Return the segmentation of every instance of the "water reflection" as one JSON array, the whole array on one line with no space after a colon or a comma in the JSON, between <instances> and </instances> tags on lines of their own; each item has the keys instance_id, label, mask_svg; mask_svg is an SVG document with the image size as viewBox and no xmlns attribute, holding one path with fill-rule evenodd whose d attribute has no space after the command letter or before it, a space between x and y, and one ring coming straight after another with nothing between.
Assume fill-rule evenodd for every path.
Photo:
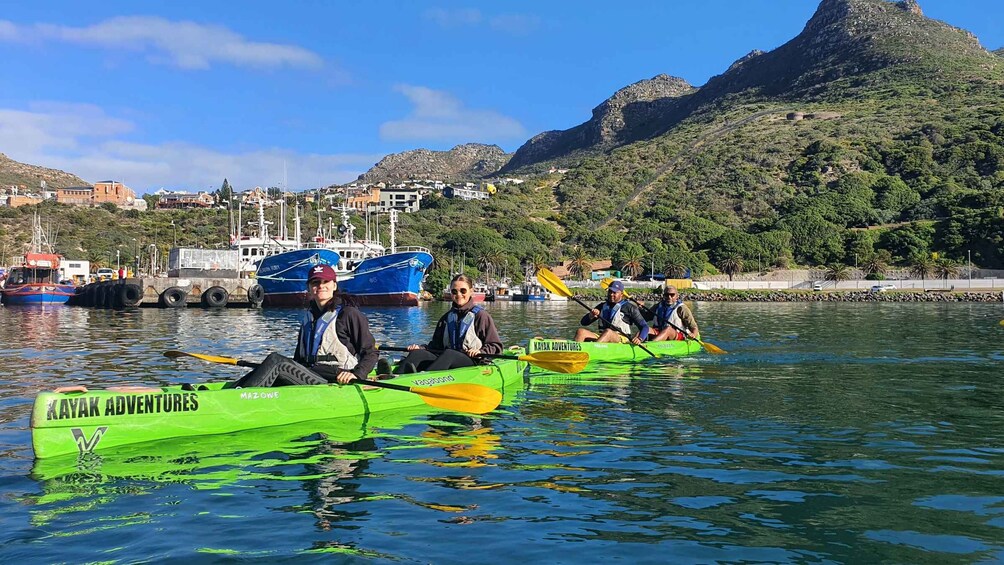
<instances>
[{"instance_id":1,"label":"water reflection","mask_svg":"<svg viewBox=\"0 0 1004 565\"><path fill-rule=\"evenodd\" d=\"M588 562L631 557L642 562L995 562L1004 557L1000 536L1004 521L1000 468L1004 468L1004 408L998 376L1001 353L1000 305L697 304L694 310L708 338L731 354L650 361L562 375L534 371L504 408L482 418L430 412L407 422L325 423L138 446L93 459L32 461L27 416L35 391L74 381L95 385L192 383L231 377L241 369L163 359L162 350L176 349L253 359L273 351L291 351L296 328L296 311L107 311L67 308L49 311L36 338L10 337L34 326L11 308L0 308L1 327L17 330L0 334L0 485L4 553L24 560L62 562L78 559L81 550L129 561L237 556L273 560L325 553L399 561L456 562L459 548L479 548L478 559L487 563L555 559ZM506 343L570 335L582 313L576 305L518 305L488 304ZM379 342L400 344L427 340L444 304L408 309L367 309ZM162 540L155 549L125 539ZM442 534L430 542L429 526Z\"/></svg>"}]
</instances>

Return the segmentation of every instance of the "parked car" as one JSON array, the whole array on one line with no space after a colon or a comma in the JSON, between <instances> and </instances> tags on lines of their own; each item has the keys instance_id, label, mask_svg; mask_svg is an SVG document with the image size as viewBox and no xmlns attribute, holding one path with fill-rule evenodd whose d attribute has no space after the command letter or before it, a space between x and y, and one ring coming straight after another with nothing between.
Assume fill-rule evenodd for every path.
<instances>
[{"instance_id":1,"label":"parked car","mask_svg":"<svg viewBox=\"0 0 1004 565\"><path fill-rule=\"evenodd\" d=\"M812 285L812 290L815 291L822 291L823 289L823 282L821 281L815 281Z\"/></svg>"},{"instance_id":2,"label":"parked car","mask_svg":"<svg viewBox=\"0 0 1004 565\"><path fill-rule=\"evenodd\" d=\"M875 285L870 288L870 292L874 293L885 292L889 290L893 290L897 288L895 284L890 284L881 284Z\"/></svg>"},{"instance_id":3,"label":"parked car","mask_svg":"<svg viewBox=\"0 0 1004 565\"><path fill-rule=\"evenodd\" d=\"M115 277L115 271L109 268L99 268L96 272L95 279L98 281L102 281L113 280Z\"/></svg>"}]
</instances>

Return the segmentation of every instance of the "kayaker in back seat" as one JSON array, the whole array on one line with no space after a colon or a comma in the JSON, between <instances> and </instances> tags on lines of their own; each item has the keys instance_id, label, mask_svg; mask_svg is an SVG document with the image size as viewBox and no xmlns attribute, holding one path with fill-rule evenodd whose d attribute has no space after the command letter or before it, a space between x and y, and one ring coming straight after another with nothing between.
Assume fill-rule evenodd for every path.
<instances>
[{"instance_id":1,"label":"kayaker in back seat","mask_svg":"<svg viewBox=\"0 0 1004 565\"><path fill-rule=\"evenodd\" d=\"M347 384L357 378L363 379L375 366L378 356L374 339L365 316L355 307L344 303L341 297L335 294L337 284L335 271L329 265L319 265L311 269L307 283L310 307L299 331L294 359L275 353L270 354L263 363L238 381L237 386L243 387L338 383Z\"/></svg>"},{"instance_id":2,"label":"kayaker in back seat","mask_svg":"<svg viewBox=\"0 0 1004 565\"><path fill-rule=\"evenodd\" d=\"M644 342L649 333L649 327L637 306L625 299L623 282L618 280L611 283L607 290L607 300L600 304L583 316L580 325L588 326L600 319L601 334L598 335L584 327L578 329L575 336L575 341L579 342L590 341L618 343L628 339L621 334L630 336L632 323L639 328L639 333L629 339L636 345Z\"/></svg>"},{"instance_id":3,"label":"kayaker in back seat","mask_svg":"<svg viewBox=\"0 0 1004 565\"><path fill-rule=\"evenodd\" d=\"M662 292L662 300L652 309L643 309L643 315L647 321L653 321L652 327L656 332L649 335L649 341L665 341L684 340L688 337L693 338L699 338L699 330L693 314L679 297L679 292L675 286L666 284ZM687 337L675 329L673 325L687 331Z\"/></svg>"},{"instance_id":4,"label":"kayaker in back seat","mask_svg":"<svg viewBox=\"0 0 1004 565\"><path fill-rule=\"evenodd\" d=\"M438 322L432 338L427 345L412 344L408 346L409 353L396 368L395 373L407 373L419 371L435 371L475 365L479 354L500 355L504 349L495 324L488 311L473 302L473 282L467 275L459 274L452 279L450 287L452 307Z\"/></svg>"}]
</instances>

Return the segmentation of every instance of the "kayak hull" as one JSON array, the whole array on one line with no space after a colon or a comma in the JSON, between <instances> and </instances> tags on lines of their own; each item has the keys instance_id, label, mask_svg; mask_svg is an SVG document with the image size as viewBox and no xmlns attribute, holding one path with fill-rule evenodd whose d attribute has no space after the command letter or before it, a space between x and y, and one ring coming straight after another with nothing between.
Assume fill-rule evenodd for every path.
<instances>
[{"instance_id":1,"label":"kayak hull","mask_svg":"<svg viewBox=\"0 0 1004 565\"><path fill-rule=\"evenodd\" d=\"M597 362L627 362L640 361L653 358L641 348L631 344L619 343L576 342L571 340L534 338L530 340L528 350L530 354L547 351L583 351L589 354L590 364ZM643 345L658 357L675 356L684 356L699 352L702 346L696 341L692 340L680 341L647 342Z\"/></svg>"},{"instance_id":2,"label":"kayak hull","mask_svg":"<svg viewBox=\"0 0 1004 565\"><path fill-rule=\"evenodd\" d=\"M179 386L142 388L136 387L80 392L43 392L36 397L31 416L32 444L37 459L74 453L84 454L129 444L188 436L216 434L316 420L358 416L425 405L423 398L417 393L359 385L335 385L291 386L268 388L222 388L226 382L205 383L206 390L184 390ZM479 384L501 391L521 386L527 363L514 358L495 360L490 364L443 371L403 375L383 382L423 388L449 384Z\"/></svg>"}]
</instances>

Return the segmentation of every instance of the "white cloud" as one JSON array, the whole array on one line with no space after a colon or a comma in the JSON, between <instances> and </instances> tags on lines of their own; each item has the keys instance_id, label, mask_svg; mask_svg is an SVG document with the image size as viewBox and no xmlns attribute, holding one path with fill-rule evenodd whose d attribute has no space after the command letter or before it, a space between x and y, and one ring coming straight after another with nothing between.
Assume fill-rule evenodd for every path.
<instances>
[{"instance_id":1,"label":"white cloud","mask_svg":"<svg viewBox=\"0 0 1004 565\"><path fill-rule=\"evenodd\" d=\"M238 189L282 184L284 164L287 171L287 185L293 190L301 190L338 182L351 181L375 163L384 155L370 154L305 154L279 148L266 148L244 151L228 152L183 142L147 144L124 141L120 136L135 130L135 125L128 121L109 116L97 107L84 105L38 104L27 110L0 109L0 152L17 161L66 171L91 182L109 179L121 180L141 194L163 187L193 190L217 189L225 177Z\"/></svg>"},{"instance_id":2,"label":"white cloud","mask_svg":"<svg viewBox=\"0 0 1004 565\"><path fill-rule=\"evenodd\" d=\"M531 32L539 26L540 18L534 15L516 14L502 14L491 16L485 15L477 9L455 9L449 10L442 8L432 8L423 13L424 19L431 21L443 28L478 27L485 24L495 31L515 35L524 35Z\"/></svg>"},{"instance_id":3,"label":"white cloud","mask_svg":"<svg viewBox=\"0 0 1004 565\"><path fill-rule=\"evenodd\" d=\"M526 137L526 130L518 121L494 111L464 108L463 103L448 93L420 86L406 85L399 85L394 88L405 95L414 105L412 113L404 119L385 122L380 127L380 134L382 138L390 140L445 140L466 142L518 138Z\"/></svg>"},{"instance_id":4,"label":"white cloud","mask_svg":"<svg viewBox=\"0 0 1004 565\"><path fill-rule=\"evenodd\" d=\"M124 16L109 19L90 26L76 27L48 24L36 24L29 26L19 26L9 21L0 20L0 41L34 42L39 41L57 41L112 50L129 50L144 53L151 62L170 65L185 69L209 69L213 63L224 63L239 66L270 68L284 67L317 68L323 66L323 60L318 54L298 46L249 41L241 35L223 26L202 24L189 21L174 21L152 16Z\"/></svg>"},{"instance_id":5,"label":"white cloud","mask_svg":"<svg viewBox=\"0 0 1004 565\"><path fill-rule=\"evenodd\" d=\"M464 9L448 10L441 8L432 8L423 13L424 18L432 21L444 28L463 27L480 24L483 19L481 12L476 9Z\"/></svg>"}]
</instances>

